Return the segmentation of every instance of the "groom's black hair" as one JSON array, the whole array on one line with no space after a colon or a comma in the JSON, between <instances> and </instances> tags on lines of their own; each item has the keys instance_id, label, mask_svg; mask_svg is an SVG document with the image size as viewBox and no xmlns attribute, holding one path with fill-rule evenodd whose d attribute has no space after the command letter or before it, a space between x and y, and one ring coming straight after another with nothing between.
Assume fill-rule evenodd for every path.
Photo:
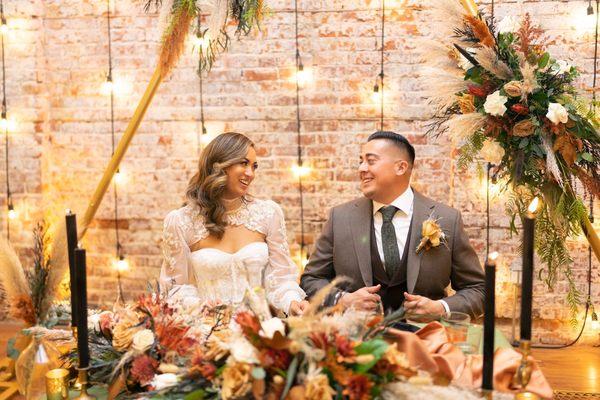
<instances>
[{"instance_id":1,"label":"groom's black hair","mask_svg":"<svg viewBox=\"0 0 600 400\"><path fill-rule=\"evenodd\" d=\"M385 139L390 141L398 147L403 150L408 154L409 160L411 165L414 164L415 156L415 152L414 148L407 139L403 135L390 131L376 131L369 136L367 141L371 141L377 139Z\"/></svg>"}]
</instances>

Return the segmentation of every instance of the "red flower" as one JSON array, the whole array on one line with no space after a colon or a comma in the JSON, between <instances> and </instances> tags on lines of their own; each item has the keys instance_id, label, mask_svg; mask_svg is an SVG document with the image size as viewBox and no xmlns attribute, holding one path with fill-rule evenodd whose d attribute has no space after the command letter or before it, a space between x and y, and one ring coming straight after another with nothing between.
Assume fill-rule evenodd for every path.
<instances>
[{"instance_id":1,"label":"red flower","mask_svg":"<svg viewBox=\"0 0 600 400\"><path fill-rule=\"evenodd\" d=\"M310 334L310 338L312 341L315 347L316 347L323 350L327 349L329 342L327 336L324 332L314 332Z\"/></svg>"},{"instance_id":2,"label":"red flower","mask_svg":"<svg viewBox=\"0 0 600 400\"><path fill-rule=\"evenodd\" d=\"M526 115L529 113L529 109L526 105L519 103L518 103L511 106L511 110L516 113L520 115Z\"/></svg>"},{"instance_id":3,"label":"red flower","mask_svg":"<svg viewBox=\"0 0 600 400\"><path fill-rule=\"evenodd\" d=\"M243 333L248 337L252 337L257 335L261 328L260 322L258 318L252 313L247 311L243 311L235 314L234 320L239 324L242 329Z\"/></svg>"},{"instance_id":4,"label":"red flower","mask_svg":"<svg viewBox=\"0 0 600 400\"><path fill-rule=\"evenodd\" d=\"M148 312L154 319L158 318L162 315L173 315L174 311L168 304L165 297L164 297L159 293L151 293L140 296L138 302L137 307L141 310Z\"/></svg>"},{"instance_id":5,"label":"red flower","mask_svg":"<svg viewBox=\"0 0 600 400\"><path fill-rule=\"evenodd\" d=\"M477 97L486 97L489 93L488 89L485 86L468 85L468 90L469 94L471 94Z\"/></svg>"},{"instance_id":6,"label":"red flower","mask_svg":"<svg viewBox=\"0 0 600 400\"><path fill-rule=\"evenodd\" d=\"M354 345L352 341L346 337L335 333L335 346L339 355L346 357L351 357L356 355L354 349Z\"/></svg>"},{"instance_id":7,"label":"red flower","mask_svg":"<svg viewBox=\"0 0 600 400\"><path fill-rule=\"evenodd\" d=\"M372 387L374 386L374 383L368 379L367 375L357 374L351 376L346 386L343 391L343 394L348 396L348 400L367 400L371 398L370 392Z\"/></svg>"},{"instance_id":8,"label":"red flower","mask_svg":"<svg viewBox=\"0 0 600 400\"><path fill-rule=\"evenodd\" d=\"M276 369L287 370L291 361L291 357L290 353L284 350L264 349L260 352L259 356L262 366L266 368L274 368Z\"/></svg>"},{"instance_id":9,"label":"red flower","mask_svg":"<svg viewBox=\"0 0 600 400\"><path fill-rule=\"evenodd\" d=\"M212 380L215 378L217 369L215 365L211 362L204 359L204 353L202 348L199 345L195 350L191 360L192 365L195 370L203 377L208 380Z\"/></svg>"},{"instance_id":10,"label":"red flower","mask_svg":"<svg viewBox=\"0 0 600 400\"><path fill-rule=\"evenodd\" d=\"M159 362L151 357L145 354L137 357L132 361L130 372L132 379L137 382L142 386L146 386L150 384L154 376L159 365Z\"/></svg>"},{"instance_id":11,"label":"red flower","mask_svg":"<svg viewBox=\"0 0 600 400\"><path fill-rule=\"evenodd\" d=\"M172 320L160 321L155 322L155 330L156 336L161 347L167 351L175 351L181 356L185 355L196 342L193 338L185 336L190 328Z\"/></svg>"}]
</instances>

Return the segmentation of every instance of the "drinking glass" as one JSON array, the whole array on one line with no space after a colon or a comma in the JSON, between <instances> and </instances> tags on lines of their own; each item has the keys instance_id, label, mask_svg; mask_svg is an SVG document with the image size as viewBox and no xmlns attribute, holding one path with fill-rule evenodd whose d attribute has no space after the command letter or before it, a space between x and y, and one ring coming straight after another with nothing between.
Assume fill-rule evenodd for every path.
<instances>
[{"instance_id":1,"label":"drinking glass","mask_svg":"<svg viewBox=\"0 0 600 400\"><path fill-rule=\"evenodd\" d=\"M441 320L443 324L446 328L448 339L453 344L457 344L467 343L468 330L470 322L470 316L467 314L459 312L451 312L447 315L443 316Z\"/></svg>"}]
</instances>

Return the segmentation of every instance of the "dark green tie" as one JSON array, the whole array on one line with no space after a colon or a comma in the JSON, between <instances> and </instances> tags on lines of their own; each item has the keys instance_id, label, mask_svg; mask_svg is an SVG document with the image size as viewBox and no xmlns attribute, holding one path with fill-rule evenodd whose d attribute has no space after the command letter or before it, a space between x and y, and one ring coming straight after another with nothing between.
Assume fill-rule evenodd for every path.
<instances>
[{"instance_id":1,"label":"dark green tie","mask_svg":"<svg viewBox=\"0 0 600 400\"><path fill-rule=\"evenodd\" d=\"M400 267L400 257L396 235L392 220L399 208L392 206L381 207L379 211L380 211L383 217L383 222L381 231L382 237L382 244L385 262L385 269L389 278L392 279L396 272Z\"/></svg>"}]
</instances>

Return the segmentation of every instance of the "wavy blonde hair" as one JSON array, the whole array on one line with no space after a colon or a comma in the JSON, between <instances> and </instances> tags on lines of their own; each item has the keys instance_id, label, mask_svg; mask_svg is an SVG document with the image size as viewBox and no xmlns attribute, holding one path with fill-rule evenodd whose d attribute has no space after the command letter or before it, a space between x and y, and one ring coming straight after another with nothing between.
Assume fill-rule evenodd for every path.
<instances>
[{"instance_id":1,"label":"wavy blonde hair","mask_svg":"<svg viewBox=\"0 0 600 400\"><path fill-rule=\"evenodd\" d=\"M226 209L220 201L226 188L228 179L225 169L231 166L244 161L250 147L254 147L254 143L243 134L234 132L226 132L213 139L203 150L200 156L198 172L190 179L186 193L188 201L199 206L200 212L205 217L205 226L210 233L220 239L224 234L226 223L225 217ZM243 197L243 201L250 200Z\"/></svg>"}]
</instances>

